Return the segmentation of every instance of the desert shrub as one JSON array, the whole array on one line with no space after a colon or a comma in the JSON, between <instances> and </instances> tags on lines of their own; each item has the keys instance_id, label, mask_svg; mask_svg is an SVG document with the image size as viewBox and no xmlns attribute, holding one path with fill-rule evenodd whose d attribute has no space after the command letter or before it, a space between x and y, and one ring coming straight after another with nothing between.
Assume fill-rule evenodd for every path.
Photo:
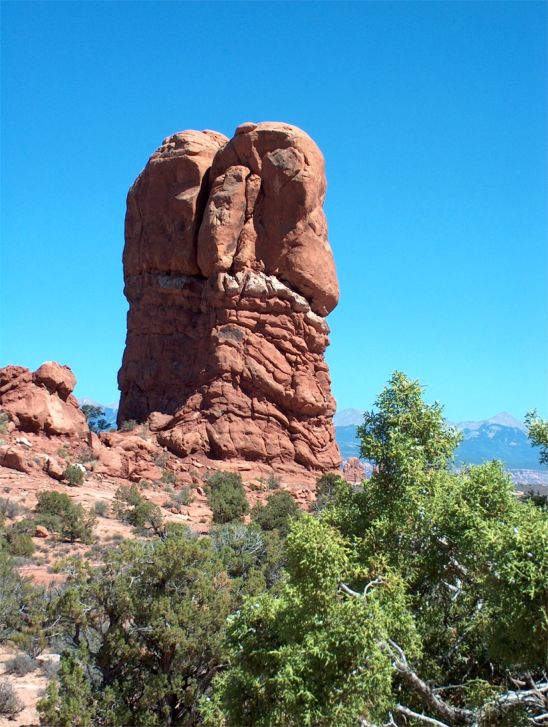
<instances>
[{"instance_id":1,"label":"desert shrub","mask_svg":"<svg viewBox=\"0 0 548 727\"><path fill-rule=\"evenodd\" d=\"M349 486L343 478L337 474L333 473L326 473L319 478L316 483L316 498L312 505L311 511L315 512L319 512L329 505L334 503L337 496L347 491Z\"/></svg>"},{"instance_id":2,"label":"desert shrub","mask_svg":"<svg viewBox=\"0 0 548 727\"><path fill-rule=\"evenodd\" d=\"M5 434L8 430L9 416L6 412L2 411L0 411L0 434Z\"/></svg>"},{"instance_id":3,"label":"desert shrub","mask_svg":"<svg viewBox=\"0 0 548 727\"><path fill-rule=\"evenodd\" d=\"M173 493L166 505L166 507L176 507L187 506L191 504L194 498L189 487L186 486Z\"/></svg>"},{"instance_id":4,"label":"desert shrub","mask_svg":"<svg viewBox=\"0 0 548 727\"><path fill-rule=\"evenodd\" d=\"M165 467L168 461L168 456L167 452L162 452L154 456L153 461L155 465L161 468Z\"/></svg>"},{"instance_id":5,"label":"desert shrub","mask_svg":"<svg viewBox=\"0 0 548 727\"><path fill-rule=\"evenodd\" d=\"M125 432L132 431L138 426L138 422L132 419L131 420L127 420L121 423L120 430Z\"/></svg>"},{"instance_id":6,"label":"desert shrub","mask_svg":"<svg viewBox=\"0 0 548 727\"><path fill-rule=\"evenodd\" d=\"M57 610L69 644L77 644L84 633L87 647L68 650L62 656L58 679L49 685L45 697L39 704L41 723L50 727L66 727L70 725L196 725L198 700L209 687L212 676L223 663L222 647L227 618L234 605L231 585L219 556L207 538L192 537L183 528L172 528L164 539L127 541L107 554L105 566L93 569L85 564L70 577L65 592L60 595Z\"/></svg>"},{"instance_id":7,"label":"desert shrub","mask_svg":"<svg viewBox=\"0 0 548 727\"><path fill-rule=\"evenodd\" d=\"M94 462L96 461L96 457L91 448L87 445L81 445L75 453L78 463L83 464Z\"/></svg>"},{"instance_id":8,"label":"desert shrub","mask_svg":"<svg viewBox=\"0 0 548 727\"><path fill-rule=\"evenodd\" d=\"M0 500L0 515L1 515L9 519L13 519L25 511L25 508L18 502L9 498L2 497Z\"/></svg>"},{"instance_id":9,"label":"desert shrub","mask_svg":"<svg viewBox=\"0 0 548 727\"><path fill-rule=\"evenodd\" d=\"M59 456L63 459L67 459L69 458L71 453L70 452L67 448L63 447L62 447L57 450L58 457Z\"/></svg>"},{"instance_id":10,"label":"desert shrub","mask_svg":"<svg viewBox=\"0 0 548 727\"><path fill-rule=\"evenodd\" d=\"M252 521L264 531L278 530L282 536L287 535L291 518L296 518L301 512L296 502L289 492L285 491L280 491L271 495L264 506L259 504L254 507L251 513Z\"/></svg>"},{"instance_id":11,"label":"desert shrub","mask_svg":"<svg viewBox=\"0 0 548 727\"><path fill-rule=\"evenodd\" d=\"M176 474L172 471L164 469L162 473L161 480L164 484L172 486L176 484L177 480Z\"/></svg>"},{"instance_id":12,"label":"desert shrub","mask_svg":"<svg viewBox=\"0 0 548 727\"><path fill-rule=\"evenodd\" d=\"M17 696L14 687L7 681L0 681L0 715L10 718L14 718L23 708L23 705Z\"/></svg>"},{"instance_id":13,"label":"desert shrub","mask_svg":"<svg viewBox=\"0 0 548 727\"><path fill-rule=\"evenodd\" d=\"M225 523L241 519L249 510L249 505L245 493L241 477L239 473L217 472L208 478L207 485L207 494L210 506L213 512L213 522L218 523Z\"/></svg>"},{"instance_id":14,"label":"desert shrub","mask_svg":"<svg viewBox=\"0 0 548 727\"><path fill-rule=\"evenodd\" d=\"M110 504L104 500L99 500L94 503L93 509L95 514L100 517L108 517L110 508Z\"/></svg>"},{"instance_id":15,"label":"desert shrub","mask_svg":"<svg viewBox=\"0 0 548 727\"><path fill-rule=\"evenodd\" d=\"M52 660L48 659L41 662L40 665L41 671L48 681L53 679L57 677L59 670L59 663Z\"/></svg>"},{"instance_id":16,"label":"desert shrub","mask_svg":"<svg viewBox=\"0 0 548 727\"><path fill-rule=\"evenodd\" d=\"M158 506L148 500L140 493L139 488L135 485L128 486L121 486L116 493L113 508L118 518L127 523L140 530L148 530L158 534L163 533L163 521L160 509Z\"/></svg>"},{"instance_id":17,"label":"desert shrub","mask_svg":"<svg viewBox=\"0 0 548 727\"><path fill-rule=\"evenodd\" d=\"M6 538L8 550L11 555L18 557L30 557L34 552L36 547L31 535L25 532L21 532L12 526L6 533Z\"/></svg>"},{"instance_id":18,"label":"desert shrub","mask_svg":"<svg viewBox=\"0 0 548 727\"><path fill-rule=\"evenodd\" d=\"M234 582L234 587L238 593L247 594L255 594L262 593L279 580L283 563L282 542L277 532L263 532L255 524L247 525L238 521L212 527L210 537L214 548L218 552L229 575Z\"/></svg>"},{"instance_id":19,"label":"desert shrub","mask_svg":"<svg viewBox=\"0 0 548 727\"><path fill-rule=\"evenodd\" d=\"M19 676L23 676L35 670L39 667L38 661L26 653L21 653L5 662L6 673L15 674Z\"/></svg>"},{"instance_id":20,"label":"desert shrub","mask_svg":"<svg viewBox=\"0 0 548 727\"><path fill-rule=\"evenodd\" d=\"M279 489L281 485L281 481L279 475L278 477L273 471L268 477L266 481L267 488L270 490L275 490Z\"/></svg>"},{"instance_id":21,"label":"desert shrub","mask_svg":"<svg viewBox=\"0 0 548 727\"><path fill-rule=\"evenodd\" d=\"M76 464L68 464L65 469L63 473L63 477L68 481L69 485L74 486L78 486L83 483L85 474L83 469L80 465Z\"/></svg>"},{"instance_id":22,"label":"desert shrub","mask_svg":"<svg viewBox=\"0 0 548 727\"><path fill-rule=\"evenodd\" d=\"M38 523L57 533L61 539L71 542L79 540L89 545L93 540L93 531L96 521L95 515L91 512L84 509L80 504L74 503L67 494L54 491L42 491L37 493L37 503L36 510Z\"/></svg>"}]
</instances>

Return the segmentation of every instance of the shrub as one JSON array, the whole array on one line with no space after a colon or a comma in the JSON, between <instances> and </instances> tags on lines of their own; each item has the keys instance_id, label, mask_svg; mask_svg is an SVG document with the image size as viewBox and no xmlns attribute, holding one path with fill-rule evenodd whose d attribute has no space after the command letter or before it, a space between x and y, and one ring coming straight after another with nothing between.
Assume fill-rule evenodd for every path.
<instances>
[{"instance_id":1,"label":"shrub","mask_svg":"<svg viewBox=\"0 0 548 727\"><path fill-rule=\"evenodd\" d=\"M0 714L9 718L12 718L23 709L23 705L17 696L14 688L8 681L0 681Z\"/></svg>"},{"instance_id":2,"label":"shrub","mask_svg":"<svg viewBox=\"0 0 548 727\"><path fill-rule=\"evenodd\" d=\"M93 508L95 514L100 517L108 517L109 513L110 506L108 502L104 500L100 500L95 502Z\"/></svg>"},{"instance_id":3,"label":"shrub","mask_svg":"<svg viewBox=\"0 0 548 727\"><path fill-rule=\"evenodd\" d=\"M194 498L191 492L189 487L184 487L178 491L173 494L168 502L167 501L166 507L176 507L187 506L191 504Z\"/></svg>"},{"instance_id":4,"label":"shrub","mask_svg":"<svg viewBox=\"0 0 548 727\"><path fill-rule=\"evenodd\" d=\"M167 463L168 459L168 454L165 452L161 452L153 458L153 460L154 464L161 468L165 467Z\"/></svg>"},{"instance_id":5,"label":"shrub","mask_svg":"<svg viewBox=\"0 0 548 727\"><path fill-rule=\"evenodd\" d=\"M9 519L12 519L24 512L25 508L19 502L6 498L2 497L0 500L0 514Z\"/></svg>"},{"instance_id":6,"label":"shrub","mask_svg":"<svg viewBox=\"0 0 548 727\"><path fill-rule=\"evenodd\" d=\"M316 483L316 498L311 509L318 512L325 508L328 504L332 503L336 495L344 490L348 489L347 483L338 475L334 473L326 473L319 478Z\"/></svg>"},{"instance_id":7,"label":"shrub","mask_svg":"<svg viewBox=\"0 0 548 727\"><path fill-rule=\"evenodd\" d=\"M70 456L70 452L67 448L63 447L62 447L58 449L57 454L63 459L68 459Z\"/></svg>"},{"instance_id":8,"label":"shrub","mask_svg":"<svg viewBox=\"0 0 548 727\"><path fill-rule=\"evenodd\" d=\"M79 540L87 544L93 542L93 529L96 519L94 514L84 509L80 504L74 503L67 494L54 491L44 491L36 493L38 501L36 509L38 516L37 521L46 527L57 532L61 539L72 542Z\"/></svg>"},{"instance_id":9,"label":"shrub","mask_svg":"<svg viewBox=\"0 0 548 727\"><path fill-rule=\"evenodd\" d=\"M243 486L240 474L236 473L217 472L208 479L207 486L207 493L210 506L213 512L213 522L218 523L225 523L241 519L249 510L249 506Z\"/></svg>"},{"instance_id":10,"label":"shrub","mask_svg":"<svg viewBox=\"0 0 548 727\"><path fill-rule=\"evenodd\" d=\"M5 667L6 673L15 674L19 676L23 676L35 670L39 667L39 662L28 654L22 653L5 662Z\"/></svg>"},{"instance_id":11,"label":"shrub","mask_svg":"<svg viewBox=\"0 0 548 727\"><path fill-rule=\"evenodd\" d=\"M266 481L267 488L270 490L275 490L279 489L281 485L281 481L279 477L273 471L268 477Z\"/></svg>"},{"instance_id":12,"label":"shrub","mask_svg":"<svg viewBox=\"0 0 548 727\"><path fill-rule=\"evenodd\" d=\"M232 589L219 556L211 546L209 539L190 537L182 528L171 530L165 540L142 541L130 540L107 554L104 568L85 569L69 581L70 598L60 598L60 622L69 643L75 643L85 633L87 648L63 653L58 679L49 684L45 698L38 705L42 724L52 727L66 727L70 725L197 725L198 699L209 689L212 676L224 664L222 646L227 619L233 604ZM74 613L79 613L78 622L74 619Z\"/></svg>"},{"instance_id":13,"label":"shrub","mask_svg":"<svg viewBox=\"0 0 548 727\"><path fill-rule=\"evenodd\" d=\"M0 411L0 434L4 434L7 433L8 428L7 426L9 422L9 416L6 412L2 411Z\"/></svg>"},{"instance_id":14,"label":"shrub","mask_svg":"<svg viewBox=\"0 0 548 727\"><path fill-rule=\"evenodd\" d=\"M288 534L290 518L296 517L300 514L300 510L294 499L288 491L281 491L271 495L264 506L256 505L251 512L253 522L265 531L278 530L283 537Z\"/></svg>"},{"instance_id":15,"label":"shrub","mask_svg":"<svg viewBox=\"0 0 548 727\"><path fill-rule=\"evenodd\" d=\"M176 474L172 471L168 470L164 470L162 474L161 480L163 484L170 485L175 485L177 481L177 479Z\"/></svg>"},{"instance_id":16,"label":"shrub","mask_svg":"<svg viewBox=\"0 0 548 727\"><path fill-rule=\"evenodd\" d=\"M59 669L59 663L48 659L40 663L41 671L48 681L53 680L58 675Z\"/></svg>"},{"instance_id":17,"label":"shrub","mask_svg":"<svg viewBox=\"0 0 548 727\"><path fill-rule=\"evenodd\" d=\"M136 484L129 486L123 486L118 489L116 493L113 508L117 516L123 521L141 530L150 530L159 535L163 530L163 521L160 509L159 507L142 496Z\"/></svg>"},{"instance_id":18,"label":"shrub","mask_svg":"<svg viewBox=\"0 0 548 727\"><path fill-rule=\"evenodd\" d=\"M19 532L14 528L10 528L6 534L6 538L8 546L8 550L11 555L18 557L30 557L34 552L36 547L30 534L23 532Z\"/></svg>"},{"instance_id":19,"label":"shrub","mask_svg":"<svg viewBox=\"0 0 548 727\"><path fill-rule=\"evenodd\" d=\"M82 484L84 480L84 470L81 465L75 464L68 464L64 471L63 476L68 482L70 486L78 486Z\"/></svg>"},{"instance_id":20,"label":"shrub","mask_svg":"<svg viewBox=\"0 0 548 727\"><path fill-rule=\"evenodd\" d=\"M127 420L121 423L120 430L125 432L129 431L133 431L138 425L138 422L132 419L131 420Z\"/></svg>"}]
</instances>

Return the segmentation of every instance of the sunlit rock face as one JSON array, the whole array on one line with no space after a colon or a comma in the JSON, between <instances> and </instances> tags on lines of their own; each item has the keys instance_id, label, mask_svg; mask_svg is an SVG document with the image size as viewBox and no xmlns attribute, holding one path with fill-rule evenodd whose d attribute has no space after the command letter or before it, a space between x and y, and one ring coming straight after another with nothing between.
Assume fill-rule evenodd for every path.
<instances>
[{"instance_id":1,"label":"sunlit rock face","mask_svg":"<svg viewBox=\"0 0 548 727\"><path fill-rule=\"evenodd\" d=\"M294 462L309 469L328 470L340 465L332 420L335 409L325 357L329 329L324 317L338 304L338 285L323 207L326 186L323 156L314 142L300 129L286 124L269 122L239 126L231 140L215 132L184 131L167 138L152 156L128 194L124 263L125 293L130 305L126 346L119 381L121 392L119 421L151 418L161 443L180 456L201 453L213 458L258 460L270 463Z\"/></svg>"}]
</instances>

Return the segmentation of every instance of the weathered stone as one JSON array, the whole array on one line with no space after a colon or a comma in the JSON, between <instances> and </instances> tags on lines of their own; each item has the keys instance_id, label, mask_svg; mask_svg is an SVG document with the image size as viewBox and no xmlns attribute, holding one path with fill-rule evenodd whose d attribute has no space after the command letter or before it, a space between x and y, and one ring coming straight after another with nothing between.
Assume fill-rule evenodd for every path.
<instances>
[{"instance_id":1,"label":"weathered stone","mask_svg":"<svg viewBox=\"0 0 548 727\"><path fill-rule=\"evenodd\" d=\"M328 470L337 467L340 461L332 420L335 407L324 357L329 330L324 317L338 303L337 279L322 206L326 188L322 155L313 141L301 130L283 123L243 124L230 141L212 132L183 132L168 138L151 159L129 193L124 258L125 292L130 304L126 348L119 376L121 395L119 422L132 419L147 423L160 444L179 456L203 454L216 459L240 459L272 463L295 462L309 469Z\"/></svg>"},{"instance_id":2,"label":"weathered stone","mask_svg":"<svg viewBox=\"0 0 548 727\"><path fill-rule=\"evenodd\" d=\"M8 413L17 430L55 435L81 436L88 433L89 429L85 417L72 393L76 380L70 369L53 362L46 362L33 375L29 370L19 366L10 366L0 369L0 408Z\"/></svg>"}]
</instances>

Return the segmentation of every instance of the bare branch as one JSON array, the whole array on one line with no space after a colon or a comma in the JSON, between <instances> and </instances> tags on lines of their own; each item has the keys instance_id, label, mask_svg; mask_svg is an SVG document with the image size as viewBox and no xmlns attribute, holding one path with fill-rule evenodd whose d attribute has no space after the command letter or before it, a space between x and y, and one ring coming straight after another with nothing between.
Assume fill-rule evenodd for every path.
<instances>
[{"instance_id":1,"label":"bare branch","mask_svg":"<svg viewBox=\"0 0 548 727\"><path fill-rule=\"evenodd\" d=\"M456 707L442 700L429 685L425 682L412 670L402 649L391 639L388 643L384 642L384 646L391 655L394 668L402 675L402 677L410 688L421 697L428 708L437 713L452 725L466 724L470 724L473 718L473 714L471 710ZM440 722L436 724L444 724Z\"/></svg>"},{"instance_id":2,"label":"bare branch","mask_svg":"<svg viewBox=\"0 0 548 727\"><path fill-rule=\"evenodd\" d=\"M427 724L433 725L436 727L449 727L451 726L434 718L426 716L427 715L417 713L406 707L397 703L396 710L402 714L422 721Z\"/></svg>"}]
</instances>

